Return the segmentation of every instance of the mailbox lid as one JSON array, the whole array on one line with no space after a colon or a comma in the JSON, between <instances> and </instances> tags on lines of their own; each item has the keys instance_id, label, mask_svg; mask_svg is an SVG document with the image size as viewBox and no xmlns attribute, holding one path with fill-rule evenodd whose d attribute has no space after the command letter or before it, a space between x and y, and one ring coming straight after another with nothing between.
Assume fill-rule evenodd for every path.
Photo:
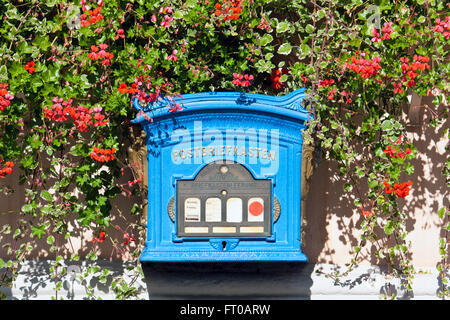
<instances>
[{"instance_id":1,"label":"mailbox lid","mask_svg":"<svg viewBox=\"0 0 450 320\"><path fill-rule=\"evenodd\" d=\"M273 96L251 93L227 92L214 92L186 94L172 98L163 98L144 107L140 105L137 98L133 99L133 107L140 112L132 122L135 123L140 123L144 126L149 123L149 118L153 121L170 117L175 117L186 113L215 111L213 112L231 111L242 112L246 113L251 112L258 112L270 114L274 116L286 117L303 122L308 122L312 117L302 105L303 100L306 96L304 88L296 90L285 96ZM182 106L182 110L172 113L169 111L170 107L169 104L178 103Z\"/></svg>"}]
</instances>

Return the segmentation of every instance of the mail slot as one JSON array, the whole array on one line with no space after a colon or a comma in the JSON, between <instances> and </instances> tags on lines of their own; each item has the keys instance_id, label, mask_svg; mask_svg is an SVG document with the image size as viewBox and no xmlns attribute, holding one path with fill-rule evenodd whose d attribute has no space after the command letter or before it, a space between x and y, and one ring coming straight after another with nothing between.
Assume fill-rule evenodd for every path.
<instances>
[{"instance_id":1,"label":"mail slot","mask_svg":"<svg viewBox=\"0 0 450 320\"><path fill-rule=\"evenodd\" d=\"M135 98L133 105L139 112L133 122L141 124L146 133L148 180L148 203L147 236L144 250L140 258L141 262L154 261L183 262L194 261L307 261L307 257L301 251L301 185L302 133L308 122L308 112L301 106L305 91L301 89L282 97L276 97L258 94L230 92L188 94L175 98L175 102L182 104L182 110L175 113L169 112L168 99L162 99L143 108Z\"/></svg>"}]
</instances>

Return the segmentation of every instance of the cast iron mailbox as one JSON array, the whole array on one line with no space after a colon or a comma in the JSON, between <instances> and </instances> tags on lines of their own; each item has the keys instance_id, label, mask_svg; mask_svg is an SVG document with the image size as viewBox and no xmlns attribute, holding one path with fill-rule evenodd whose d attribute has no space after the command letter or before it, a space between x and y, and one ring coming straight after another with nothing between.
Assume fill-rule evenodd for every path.
<instances>
[{"instance_id":1,"label":"cast iron mailbox","mask_svg":"<svg viewBox=\"0 0 450 320\"><path fill-rule=\"evenodd\" d=\"M139 260L176 262L197 261L307 261L307 257L301 252L301 181L302 131L307 125L308 113L301 105L305 90L299 89L285 96L277 97L249 93L223 92L187 94L174 100L182 105L182 110L175 113L168 112L167 100L162 100L143 108L135 98L132 105L141 112L132 122L140 123L146 132L148 171L148 212L146 245Z\"/></svg>"}]
</instances>

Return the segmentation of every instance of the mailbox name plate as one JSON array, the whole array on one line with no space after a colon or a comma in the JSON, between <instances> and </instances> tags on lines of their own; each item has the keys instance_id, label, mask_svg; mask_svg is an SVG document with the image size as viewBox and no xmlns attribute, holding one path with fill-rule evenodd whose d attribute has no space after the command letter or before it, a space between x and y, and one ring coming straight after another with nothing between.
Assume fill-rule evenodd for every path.
<instances>
[{"instance_id":1,"label":"mailbox name plate","mask_svg":"<svg viewBox=\"0 0 450 320\"><path fill-rule=\"evenodd\" d=\"M272 225L271 190L271 183L270 179L260 180L254 179L248 170L242 165L236 162L228 161L216 161L205 166L198 174L194 180L177 180L177 220L177 237L204 237L208 238L215 237L270 237Z\"/></svg>"}]
</instances>

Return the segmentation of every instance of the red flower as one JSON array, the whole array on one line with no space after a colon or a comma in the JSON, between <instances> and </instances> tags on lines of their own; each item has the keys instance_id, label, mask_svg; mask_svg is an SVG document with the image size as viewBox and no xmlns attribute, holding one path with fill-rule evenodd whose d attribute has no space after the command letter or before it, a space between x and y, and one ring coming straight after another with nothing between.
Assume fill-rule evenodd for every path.
<instances>
[{"instance_id":1,"label":"red flower","mask_svg":"<svg viewBox=\"0 0 450 320\"><path fill-rule=\"evenodd\" d=\"M381 42L380 35L378 31L377 31L375 27L373 27L372 32L373 38L370 40L373 42Z\"/></svg>"},{"instance_id":2,"label":"red flower","mask_svg":"<svg viewBox=\"0 0 450 320\"><path fill-rule=\"evenodd\" d=\"M362 213L363 217L368 218L373 216L373 212L372 210L370 211L365 211L363 206L361 206L361 211L362 209L361 215Z\"/></svg>"},{"instance_id":3,"label":"red flower","mask_svg":"<svg viewBox=\"0 0 450 320\"><path fill-rule=\"evenodd\" d=\"M118 91L122 94L128 93L128 89L126 83L121 83L118 89Z\"/></svg>"},{"instance_id":4,"label":"red flower","mask_svg":"<svg viewBox=\"0 0 450 320\"><path fill-rule=\"evenodd\" d=\"M331 100L335 99L334 98L334 95L337 91L336 87L335 89L334 87L333 89L329 91L328 95L328 99Z\"/></svg>"},{"instance_id":5,"label":"red flower","mask_svg":"<svg viewBox=\"0 0 450 320\"><path fill-rule=\"evenodd\" d=\"M136 240L134 236L129 237L131 236L127 233L124 233L123 238L125 239L123 243L123 245L128 245L130 241L134 241Z\"/></svg>"},{"instance_id":6,"label":"red flower","mask_svg":"<svg viewBox=\"0 0 450 320\"><path fill-rule=\"evenodd\" d=\"M233 73L234 80L231 82L234 84L237 86L238 86L242 84L241 80L243 79L243 75L241 74Z\"/></svg>"},{"instance_id":7,"label":"red flower","mask_svg":"<svg viewBox=\"0 0 450 320\"><path fill-rule=\"evenodd\" d=\"M251 81L255 78L253 77L255 76L246 74L244 76L244 81L242 81L242 86L245 87L249 86L251 85Z\"/></svg>"},{"instance_id":8,"label":"red flower","mask_svg":"<svg viewBox=\"0 0 450 320\"><path fill-rule=\"evenodd\" d=\"M335 81L333 79L329 80L327 79L325 80L320 80L318 86L320 87L324 87L329 86L333 84L334 84Z\"/></svg>"},{"instance_id":9,"label":"red flower","mask_svg":"<svg viewBox=\"0 0 450 320\"><path fill-rule=\"evenodd\" d=\"M410 187L412 184L412 182L411 181L405 182L399 185L398 183L395 183L392 188L391 188L389 183L387 181L383 181L383 183L385 186L385 192L389 194L392 193L393 193L398 196L396 197L405 198L408 194L409 196Z\"/></svg>"},{"instance_id":10,"label":"red flower","mask_svg":"<svg viewBox=\"0 0 450 320\"><path fill-rule=\"evenodd\" d=\"M178 59L178 57L176 55L178 51L177 50L173 50L172 54L167 57L167 60L172 61L177 61Z\"/></svg>"},{"instance_id":11,"label":"red flower","mask_svg":"<svg viewBox=\"0 0 450 320\"><path fill-rule=\"evenodd\" d=\"M280 79L283 74L287 74L289 71L290 70L286 68L282 68L281 70L278 68L276 68L272 70L272 74L270 78L272 82L272 88L278 90L285 87L285 83L281 82Z\"/></svg>"},{"instance_id":12,"label":"red flower","mask_svg":"<svg viewBox=\"0 0 450 320\"><path fill-rule=\"evenodd\" d=\"M99 162L108 162L114 160L115 158L113 154L117 151L116 150L115 148L109 149L102 149L94 146L93 148L93 152L90 153L90 157L95 160Z\"/></svg>"},{"instance_id":13,"label":"red flower","mask_svg":"<svg viewBox=\"0 0 450 320\"><path fill-rule=\"evenodd\" d=\"M182 108L180 104L179 103L175 103L169 108L169 112L176 113L174 112L181 111L182 109Z\"/></svg>"},{"instance_id":14,"label":"red flower","mask_svg":"<svg viewBox=\"0 0 450 320\"><path fill-rule=\"evenodd\" d=\"M393 23L390 21L384 23L384 27L382 29L383 34L382 39L384 40L391 39L391 38L390 34L394 31L391 27Z\"/></svg>"},{"instance_id":15,"label":"red flower","mask_svg":"<svg viewBox=\"0 0 450 320\"><path fill-rule=\"evenodd\" d=\"M394 94L400 93L399 94L405 93L404 92L402 88L401 89L401 84L403 83L399 82L396 85L395 81L393 84L394 88Z\"/></svg>"},{"instance_id":16,"label":"red flower","mask_svg":"<svg viewBox=\"0 0 450 320\"><path fill-rule=\"evenodd\" d=\"M98 238L94 238L92 241L94 244L96 241L101 243L105 240L105 236L106 236L105 232L101 232Z\"/></svg>"},{"instance_id":17,"label":"red flower","mask_svg":"<svg viewBox=\"0 0 450 320\"><path fill-rule=\"evenodd\" d=\"M13 161L9 161L5 162L6 167L1 169L0 172L0 178L4 178L7 175L11 174L13 171L12 166L13 168L14 164ZM0 163L2 162L0 158Z\"/></svg>"},{"instance_id":18,"label":"red flower","mask_svg":"<svg viewBox=\"0 0 450 320\"><path fill-rule=\"evenodd\" d=\"M360 58L354 56L350 59L344 64L344 69L348 67L351 70L359 74L363 78L369 78L378 74L379 70L381 69L381 65L379 63L381 60L381 58L376 56L371 59L373 60L362 58L366 54L362 53Z\"/></svg>"},{"instance_id":19,"label":"red flower","mask_svg":"<svg viewBox=\"0 0 450 320\"><path fill-rule=\"evenodd\" d=\"M237 86L240 86L247 87L251 85L251 81L255 78L253 77L255 76L246 74L244 75L235 73L233 74L234 80L231 82Z\"/></svg>"},{"instance_id":20,"label":"red flower","mask_svg":"<svg viewBox=\"0 0 450 320\"><path fill-rule=\"evenodd\" d=\"M35 67L34 69L35 63L34 61L30 61L30 63L29 61L25 67L24 65L24 69L30 73L31 74L36 71Z\"/></svg>"},{"instance_id":21,"label":"red flower","mask_svg":"<svg viewBox=\"0 0 450 320\"><path fill-rule=\"evenodd\" d=\"M115 40L118 40L120 36L120 38L125 38L124 31L123 29L119 29L118 28L117 33L115 37Z\"/></svg>"}]
</instances>

